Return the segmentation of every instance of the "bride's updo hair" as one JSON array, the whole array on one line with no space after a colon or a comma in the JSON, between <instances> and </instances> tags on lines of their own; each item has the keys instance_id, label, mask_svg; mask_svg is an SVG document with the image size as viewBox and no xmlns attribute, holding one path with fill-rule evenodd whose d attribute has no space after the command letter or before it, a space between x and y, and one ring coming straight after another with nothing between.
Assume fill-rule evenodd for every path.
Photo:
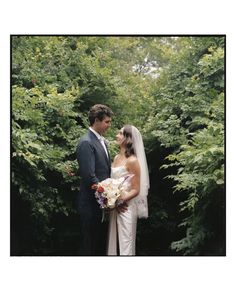
<instances>
[{"instance_id":1,"label":"bride's updo hair","mask_svg":"<svg viewBox=\"0 0 236 290\"><path fill-rule=\"evenodd\" d=\"M130 125L125 125L123 128L123 135L125 138L124 142L125 148L125 154L126 158L130 157L131 155L135 155L133 144L132 135L132 126Z\"/></svg>"}]
</instances>

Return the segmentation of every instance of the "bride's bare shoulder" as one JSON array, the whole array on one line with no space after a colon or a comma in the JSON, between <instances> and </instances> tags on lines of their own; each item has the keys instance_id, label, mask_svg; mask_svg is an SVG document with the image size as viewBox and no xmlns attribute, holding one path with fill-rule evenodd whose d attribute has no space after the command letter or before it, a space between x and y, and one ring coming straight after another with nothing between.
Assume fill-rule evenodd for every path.
<instances>
[{"instance_id":1,"label":"bride's bare shoulder","mask_svg":"<svg viewBox=\"0 0 236 290\"><path fill-rule=\"evenodd\" d=\"M116 155L115 156L113 161L117 160L118 156L118 154Z\"/></svg>"},{"instance_id":2,"label":"bride's bare shoulder","mask_svg":"<svg viewBox=\"0 0 236 290\"><path fill-rule=\"evenodd\" d=\"M127 161L127 166L130 167L134 167L135 165L135 167L139 165L139 163L137 157L134 155L133 155L129 157Z\"/></svg>"},{"instance_id":3,"label":"bride's bare shoulder","mask_svg":"<svg viewBox=\"0 0 236 290\"><path fill-rule=\"evenodd\" d=\"M112 164L112 166L116 166L116 165L118 158L118 153L114 158Z\"/></svg>"},{"instance_id":4,"label":"bride's bare shoulder","mask_svg":"<svg viewBox=\"0 0 236 290\"><path fill-rule=\"evenodd\" d=\"M130 156L127 161L126 166L127 170L132 173L136 175L137 176L141 175L140 174L140 168L138 160L136 156Z\"/></svg>"}]
</instances>

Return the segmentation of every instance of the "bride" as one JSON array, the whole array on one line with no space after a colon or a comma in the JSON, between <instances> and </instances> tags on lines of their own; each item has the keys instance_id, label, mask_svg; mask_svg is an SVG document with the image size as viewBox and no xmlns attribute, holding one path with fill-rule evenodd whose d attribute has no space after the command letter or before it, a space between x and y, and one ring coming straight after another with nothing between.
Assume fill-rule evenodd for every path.
<instances>
[{"instance_id":1,"label":"bride","mask_svg":"<svg viewBox=\"0 0 236 290\"><path fill-rule=\"evenodd\" d=\"M116 141L120 148L119 154L115 156L111 170L111 178L117 179L122 177L126 178L121 195L117 201L116 210L111 211L110 216L108 243L108 255L117 255L117 243L119 246L119 255L135 255L136 230L138 218L147 218L148 216L147 196L149 187L149 179L148 170L144 148L142 137L137 128L131 125L125 125L118 133L116 137Z\"/></svg>"}]
</instances>

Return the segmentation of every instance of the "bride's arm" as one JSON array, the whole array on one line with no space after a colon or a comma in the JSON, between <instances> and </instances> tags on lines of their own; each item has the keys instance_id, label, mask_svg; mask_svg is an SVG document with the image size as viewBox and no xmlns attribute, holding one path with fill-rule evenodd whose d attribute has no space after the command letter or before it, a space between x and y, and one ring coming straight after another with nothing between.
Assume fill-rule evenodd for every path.
<instances>
[{"instance_id":1,"label":"bride's arm","mask_svg":"<svg viewBox=\"0 0 236 290\"><path fill-rule=\"evenodd\" d=\"M131 184L129 192L124 193L126 194L121 194L120 200L121 198L125 203L139 194L140 186L140 167L137 158L133 158L129 160L128 159L126 166L129 173L133 175L133 176L130 181Z\"/></svg>"}]
</instances>

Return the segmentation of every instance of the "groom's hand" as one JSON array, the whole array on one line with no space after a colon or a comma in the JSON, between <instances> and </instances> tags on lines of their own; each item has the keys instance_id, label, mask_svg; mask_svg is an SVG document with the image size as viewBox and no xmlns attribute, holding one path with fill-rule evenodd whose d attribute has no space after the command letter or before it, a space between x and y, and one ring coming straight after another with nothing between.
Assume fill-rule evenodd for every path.
<instances>
[{"instance_id":1,"label":"groom's hand","mask_svg":"<svg viewBox=\"0 0 236 290\"><path fill-rule=\"evenodd\" d=\"M127 211L128 207L128 204L125 202L121 203L123 204L117 205L116 210L117 208L118 213L122 213L126 211Z\"/></svg>"}]
</instances>

